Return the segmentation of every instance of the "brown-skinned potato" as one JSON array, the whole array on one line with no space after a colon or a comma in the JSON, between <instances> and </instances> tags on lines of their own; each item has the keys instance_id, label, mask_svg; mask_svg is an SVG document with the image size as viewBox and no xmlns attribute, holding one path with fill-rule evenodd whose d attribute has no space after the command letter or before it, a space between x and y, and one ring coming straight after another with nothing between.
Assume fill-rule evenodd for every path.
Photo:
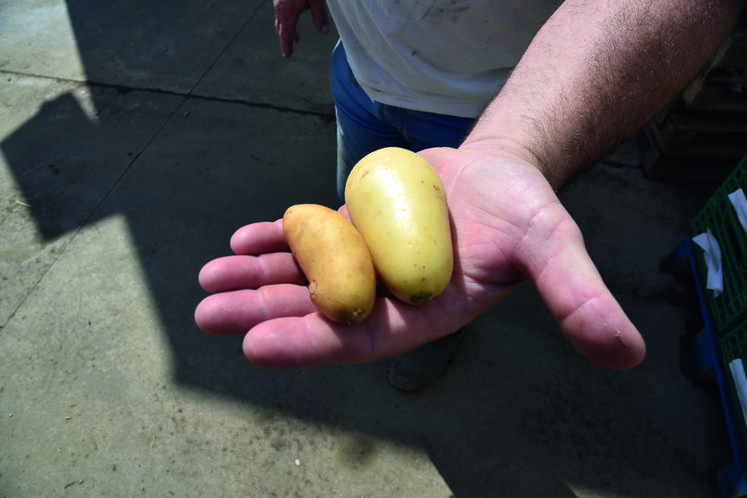
<instances>
[{"instance_id":1,"label":"brown-skinned potato","mask_svg":"<svg viewBox=\"0 0 747 498\"><path fill-rule=\"evenodd\" d=\"M287 209L283 218L283 233L295 258L309 281L309 292L311 300L327 318L337 323L350 324L359 323L366 319L373 308L376 295L376 274L370 252L358 230L343 216L336 211L317 204L298 204Z\"/></svg>"}]
</instances>

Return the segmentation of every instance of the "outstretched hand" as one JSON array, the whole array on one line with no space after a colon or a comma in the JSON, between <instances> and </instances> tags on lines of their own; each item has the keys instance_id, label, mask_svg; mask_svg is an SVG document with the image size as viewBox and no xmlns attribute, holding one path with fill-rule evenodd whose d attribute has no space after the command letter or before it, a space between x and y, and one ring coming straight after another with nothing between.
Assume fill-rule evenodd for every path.
<instances>
[{"instance_id":1,"label":"outstretched hand","mask_svg":"<svg viewBox=\"0 0 747 498\"><path fill-rule=\"evenodd\" d=\"M199 327L213 334L245 334L243 346L246 356L258 365L270 367L304 367L327 364L365 362L398 355L458 329L493 306L526 281L534 283L563 333L581 354L600 365L615 369L629 368L641 362L646 351L643 340L603 282L586 251L580 231L539 171L532 165L512 158L489 155L465 148L459 149L437 148L420 152L438 171L445 186L452 220L455 255L453 278L444 292L427 304L414 307L387 296L378 297L374 310L365 322L351 326L335 324L324 317L310 301L304 278L282 236L282 221L252 224L239 229L230 240L235 255L210 261L199 274L200 285L211 294L198 305L194 316Z\"/></svg>"}]
</instances>

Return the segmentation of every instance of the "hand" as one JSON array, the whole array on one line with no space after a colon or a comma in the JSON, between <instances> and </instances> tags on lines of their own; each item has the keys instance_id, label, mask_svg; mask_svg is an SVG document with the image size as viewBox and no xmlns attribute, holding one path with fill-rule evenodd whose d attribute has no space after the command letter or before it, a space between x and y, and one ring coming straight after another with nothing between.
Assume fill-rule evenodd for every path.
<instances>
[{"instance_id":1,"label":"hand","mask_svg":"<svg viewBox=\"0 0 747 498\"><path fill-rule=\"evenodd\" d=\"M452 281L443 293L424 306L410 306L389 297L378 297L373 313L364 323L353 326L336 325L323 317L310 301L304 279L282 236L282 222L251 224L235 232L230 245L237 255L213 260L203 268L198 279L205 290L215 293L199 304L195 313L196 323L205 331L218 334L245 334L244 353L256 364L271 367L301 367L326 364L364 362L404 353L419 345L455 331L497 303L527 280L535 285L566 337L586 358L609 368L628 368L640 363L646 351L642 338L603 283L584 246L581 233L540 172L530 164L507 157L494 157L472 149L429 149L421 153L437 168L446 188L454 228L455 262Z\"/></svg>"},{"instance_id":2,"label":"hand","mask_svg":"<svg viewBox=\"0 0 747 498\"><path fill-rule=\"evenodd\" d=\"M296 29L300 15L306 10L310 10L314 24L321 34L326 34L330 29L327 14L325 0L273 0L275 15L275 27L280 40L283 56L287 58L291 56L294 49L294 45L299 43L300 37Z\"/></svg>"}]
</instances>

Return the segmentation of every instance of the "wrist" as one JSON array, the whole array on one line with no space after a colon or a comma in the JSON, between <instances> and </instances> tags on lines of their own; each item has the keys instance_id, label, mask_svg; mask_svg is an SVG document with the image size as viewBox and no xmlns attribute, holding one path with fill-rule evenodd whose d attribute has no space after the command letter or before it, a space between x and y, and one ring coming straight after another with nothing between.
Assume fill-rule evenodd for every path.
<instances>
[{"instance_id":1,"label":"wrist","mask_svg":"<svg viewBox=\"0 0 747 498\"><path fill-rule=\"evenodd\" d=\"M499 156L513 159L532 166L540 172L556 193L564 186L568 179L562 172L562 168L553 168L551 163L533 148L526 145L526 141L517 136L492 136L482 133L477 127L465 140L459 148L463 151L484 155Z\"/></svg>"}]
</instances>

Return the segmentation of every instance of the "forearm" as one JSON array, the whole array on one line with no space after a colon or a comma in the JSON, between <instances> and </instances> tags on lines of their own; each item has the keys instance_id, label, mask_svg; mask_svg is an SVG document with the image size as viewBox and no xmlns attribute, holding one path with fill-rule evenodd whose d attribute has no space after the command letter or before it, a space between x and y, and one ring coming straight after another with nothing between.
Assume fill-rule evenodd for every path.
<instances>
[{"instance_id":1,"label":"forearm","mask_svg":"<svg viewBox=\"0 0 747 498\"><path fill-rule=\"evenodd\" d=\"M695 74L708 60L732 25L743 2L739 0L569 0L564 2L538 33L504 88L486 109L465 142L465 146L491 148L528 160L539 167L556 190L613 147L631 135L656 114Z\"/></svg>"}]
</instances>

